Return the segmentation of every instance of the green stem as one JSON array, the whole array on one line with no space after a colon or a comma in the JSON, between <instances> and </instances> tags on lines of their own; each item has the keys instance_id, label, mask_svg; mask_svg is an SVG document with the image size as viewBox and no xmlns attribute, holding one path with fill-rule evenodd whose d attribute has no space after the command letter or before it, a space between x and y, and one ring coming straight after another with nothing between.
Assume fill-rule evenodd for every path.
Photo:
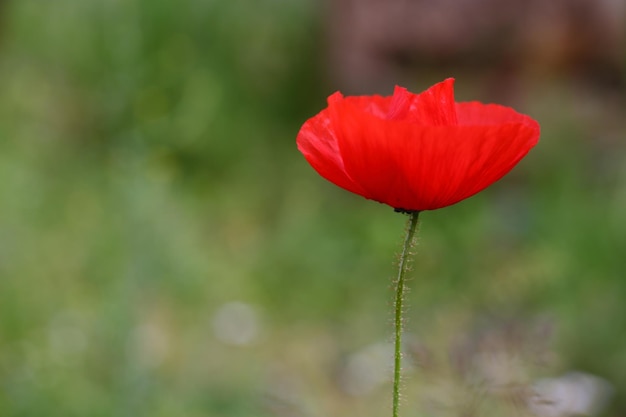
<instances>
[{"instance_id":1,"label":"green stem","mask_svg":"<svg viewBox=\"0 0 626 417\"><path fill-rule=\"evenodd\" d=\"M396 283L395 306L395 317L394 322L395 326L394 343L394 364L393 387L393 417L398 417L400 389L402 349L401 344L402 340L403 320L402 316L403 310L403 302L406 272L409 264L408 259L413 242L418 222L419 212L411 212L402 251L399 262L399 269Z\"/></svg>"}]
</instances>

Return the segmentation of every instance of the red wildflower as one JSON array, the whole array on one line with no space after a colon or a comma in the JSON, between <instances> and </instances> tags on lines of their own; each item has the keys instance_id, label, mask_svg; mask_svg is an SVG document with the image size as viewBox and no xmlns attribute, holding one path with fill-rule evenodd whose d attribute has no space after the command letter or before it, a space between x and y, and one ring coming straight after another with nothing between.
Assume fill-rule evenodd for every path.
<instances>
[{"instance_id":1,"label":"red wildflower","mask_svg":"<svg viewBox=\"0 0 626 417\"><path fill-rule=\"evenodd\" d=\"M453 78L437 84L420 94L413 94L397 86L392 97L366 96L344 97L339 91L328 97L328 107L304 123L297 137L298 148L313 168L323 177L344 189L403 211L430 210L452 205L481 191L508 173L538 141L540 128L536 121L507 107L476 102L454 103Z\"/></svg>"}]
</instances>

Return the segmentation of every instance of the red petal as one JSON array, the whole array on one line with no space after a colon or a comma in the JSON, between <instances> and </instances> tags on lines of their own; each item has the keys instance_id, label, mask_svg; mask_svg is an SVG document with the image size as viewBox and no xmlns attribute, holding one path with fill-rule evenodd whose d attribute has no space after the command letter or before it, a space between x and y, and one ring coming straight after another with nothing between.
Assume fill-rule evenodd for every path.
<instances>
[{"instance_id":1,"label":"red petal","mask_svg":"<svg viewBox=\"0 0 626 417\"><path fill-rule=\"evenodd\" d=\"M305 123L297 136L298 147L312 166L325 178L339 186L362 196L399 208L409 210L428 210L448 206L476 194L509 172L537 142L539 137L539 125L534 120L507 107L472 102L454 104L453 80L449 79L417 95L397 86L393 97L365 96L344 98L338 92L329 98L329 107Z\"/></svg>"},{"instance_id":2,"label":"red petal","mask_svg":"<svg viewBox=\"0 0 626 417\"><path fill-rule=\"evenodd\" d=\"M418 202L406 201L406 209L435 209L454 204L481 191L504 176L520 161L537 142L539 132L532 126L521 123L508 123L497 126L481 127L477 126L437 127L423 129L420 133L420 151L407 152L414 155L402 165L406 177L416 179L410 182L414 194L421 196Z\"/></svg>"},{"instance_id":3,"label":"red petal","mask_svg":"<svg viewBox=\"0 0 626 417\"><path fill-rule=\"evenodd\" d=\"M391 102L391 97L384 97L377 95L371 96L353 96L347 97L343 100L352 106L372 115L382 119L386 118L389 111L389 107Z\"/></svg>"},{"instance_id":4,"label":"red petal","mask_svg":"<svg viewBox=\"0 0 626 417\"><path fill-rule=\"evenodd\" d=\"M352 181L345 172L344 165L337 143L336 137L331 125L328 108L306 121L298 133L296 141L298 148L312 167L323 177L329 181L349 191L362 195L362 190L360 186ZM337 101L344 99L340 93L336 93L328 98L329 105Z\"/></svg>"},{"instance_id":5,"label":"red petal","mask_svg":"<svg viewBox=\"0 0 626 417\"><path fill-rule=\"evenodd\" d=\"M362 196L399 208L403 208L399 202L406 200L401 194L411 193L400 166L403 156L398 150L403 146L400 142L404 136L398 129L406 128L407 124L373 117L348 103L344 102L331 107L330 111L332 123L344 164L345 170L353 181L361 186L363 190Z\"/></svg>"},{"instance_id":6,"label":"red petal","mask_svg":"<svg viewBox=\"0 0 626 417\"><path fill-rule=\"evenodd\" d=\"M523 123L536 126L539 129L538 123L529 117L525 115L518 113L511 108L495 104L485 104L478 102L463 102L461 103L456 103L456 110L459 125L466 125L481 126L496 125L509 122Z\"/></svg>"},{"instance_id":7,"label":"red petal","mask_svg":"<svg viewBox=\"0 0 626 417\"><path fill-rule=\"evenodd\" d=\"M389 106L388 112L385 118L389 120L403 120L407 118L412 105L419 97L415 94L411 93L405 88L396 86Z\"/></svg>"},{"instance_id":8,"label":"red petal","mask_svg":"<svg viewBox=\"0 0 626 417\"><path fill-rule=\"evenodd\" d=\"M409 101L409 109L406 119L419 125L430 126L457 125L456 107L454 100L454 78L449 78L444 81L436 84L420 94L417 95L406 92L412 96ZM398 88L394 94L394 99L398 92Z\"/></svg>"},{"instance_id":9,"label":"red petal","mask_svg":"<svg viewBox=\"0 0 626 417\"><path fill-rule=\"evenodd\" d=\"M456 203L480 191L506 174L528 151L537 142L538 132L533 125L522 123L510 123L493 126L420 126L406 122L386 121L374 118L344 104L331 111L331 117L346 172L354 182L360 184L364 191L363 196L395 207L410 210L424 210L440 208Z\"/></svg>"}]
</instances>

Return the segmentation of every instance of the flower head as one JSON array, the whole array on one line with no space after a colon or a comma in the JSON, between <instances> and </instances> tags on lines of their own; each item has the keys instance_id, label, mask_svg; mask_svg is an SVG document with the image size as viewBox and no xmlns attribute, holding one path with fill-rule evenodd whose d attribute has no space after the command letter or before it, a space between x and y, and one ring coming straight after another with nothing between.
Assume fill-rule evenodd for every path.
<instances>
[{"instance_id":1,"label":"flower head","mask_svg":"<svg viewBox=\"0 0 626 417\"><path fill-rule=\"evenodd\" d=\"M504 176L519 162L538 141L540 129L536 121L505 106L475 102L455 102L453 90L454 79L450 78L433 86L420 94L414 94L401 87L396 87L393 96L360 96L344 97L339 91L328 97L328 107L304 123L297 136L297 146L311 166L325 179L351 192L405 211L433 210L454 204L481 191Z\"/></svg>"}]
</instances>

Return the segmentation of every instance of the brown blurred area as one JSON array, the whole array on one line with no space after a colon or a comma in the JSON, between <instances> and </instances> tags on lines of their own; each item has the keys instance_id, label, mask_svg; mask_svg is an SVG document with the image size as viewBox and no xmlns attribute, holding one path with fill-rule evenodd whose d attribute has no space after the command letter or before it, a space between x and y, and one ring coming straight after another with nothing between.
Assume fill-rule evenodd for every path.
<instances>
[{"instance_id":1,"label":"brown blurred area","mask_svg":"<svg viewBox=\"0 0 626 417\"><path fill-rule=\"evenodd\" d=\"M330 0L327 5L330 75L334 86L350 94L388 93L394 84L410 85L412 80L433 69L443 73L480 73L487 79L486 97L511 102L520 92L520 80L556 77L565 77L609 91L618 90L624 93L626 68L626 0L442 0L438 1L416 0Z\"/></svg>"}]
</instances>

